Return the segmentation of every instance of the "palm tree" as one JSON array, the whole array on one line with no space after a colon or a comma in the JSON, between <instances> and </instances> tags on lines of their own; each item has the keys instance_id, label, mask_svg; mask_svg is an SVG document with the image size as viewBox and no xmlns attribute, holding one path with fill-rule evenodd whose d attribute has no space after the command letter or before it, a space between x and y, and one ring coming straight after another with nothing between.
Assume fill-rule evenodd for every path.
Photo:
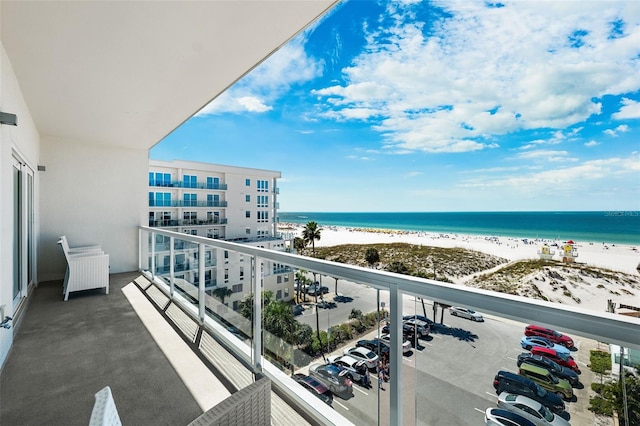
<instances>
[{"instance_id":1,"label":"palm tree","mask_svg":"<svg viewBox=\"0 0 640 426\"><path fill-rule=\"evenodd\" d=\"M233 293L232 290L227 287L216 287L212 292L213 296L221 300L221 303L224 304L226 298L230 296Z\"/></svg>"},{"instance_id":2,"label":"palm tree","mask_svg":"<svg viewBox=\"0 0 640 426\"><path fill-rule=\"evenodd\" d=\"M313 255L315 256L315 241L321 239L321 229L315 221L309 221L305 226L303 230L302 237L304 241L305 241L307 245L311 242Z\"/></svg>"},{"instance_id":3,"label":"palm tree","mask_svg":"<svg viewBox=\"0 0 640 426\"><path fill-rule=\"evenodd\" d=\"M304 239L300 237L295 237L293 243L293 244L295 251L299 253L300 252L306 247L306 243Z\"/></svg>"},{"instance_id":4,"label":"palm tree","mask_svg":"<svg viewBox=\"0 0 640 426\"><path fill-rule=\"evenodd\" d=\"M365 255L365 259L370 266L371 267L372 267L381 260L378 252L376 248L371 247L367 249Z\"/></svg>"}]
</instances>

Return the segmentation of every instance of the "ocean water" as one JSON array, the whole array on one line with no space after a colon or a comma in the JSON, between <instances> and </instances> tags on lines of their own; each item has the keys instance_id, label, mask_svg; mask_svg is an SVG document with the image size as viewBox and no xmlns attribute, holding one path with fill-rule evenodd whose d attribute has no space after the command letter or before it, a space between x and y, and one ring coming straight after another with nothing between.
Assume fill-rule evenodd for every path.
<instances>
[{"instance_id":1,"label":"ocean water","mask_svg":"<svg viewBox=\"0 0 640 426\"><path fill-rule=\"evenodd\" d=\"M598 243L640 245L640 211L602 211L598 212L447 212L366 213L279 212L277 221L304 224L313 220L321 226L335 226L359 228L368 228L465 234L536 239L569 240Z\"/></svg>"}]
</instances>

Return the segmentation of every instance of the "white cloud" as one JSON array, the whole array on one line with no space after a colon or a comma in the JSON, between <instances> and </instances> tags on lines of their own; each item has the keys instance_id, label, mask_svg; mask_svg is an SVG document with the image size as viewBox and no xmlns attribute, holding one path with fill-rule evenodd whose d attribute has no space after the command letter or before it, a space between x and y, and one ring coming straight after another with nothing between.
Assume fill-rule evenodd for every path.
<instances>
[{"instance_id":1,"label":"white cloud","mask_svg":"<svg viewBox=\"0 0 640 426\"><path fill-rule=\"evenodd\" d=\"M397 151L456 152L475 151L496 145L490 142L493 137L525 129L564 129L546 143L558 143L569 137L575 137L582 128L565 129L601 113L602 105L598 100L606 94L618 94L636 91L640 85L637 60L638 50L635 40L640 36L640 27L631 2L608 3L605 9L602 2L506 2L502 8L487 7L485 2L458 2L443 1L439 4L451 15L432 22L418 22L410 6L393 2L395 25L377 26L366 34L370 44L343 72L346 83L316 90L314 94L331 106L324 116L339 120L368 120L380 117L375 129L385 137L385 147ZM639 104L626 99L618 117L640 116ZM625 19L627 33L617 37L610 37L611 22ZM584 30L580 48L570 44L576 30Z\"/></svg>"},{"instance_id":2,"label":"white cloud","mask_svg":"<svg viewBox=\"0 0 640 426\"><path fill-rule=\"evenodd\" d=\"M620 133L625 133L629 131L630 131L630 129L628 125L620 125L613 129L607 129L602 132L610 136L616 137Z\"/></svg>"},{"instance_id":3,"label":"white cloud","mask_svg":"<svg viewBox=\"0 0 640 426\"><path fill-rule=\"evenodd\" d=\"M322 63L306 54L304 48L304 37L298 37L282 47L277 53L272 55L237 83L207 105L196 114L198 116L223 113L264 112L272 109L271 103L283 94L290 90L292 86L311 80L322 74Z\"/></svg>"},{"instance_id":4,"label":"white cloud","mask_svg":"<svg viewBox=\"0 0 640 426\"><path fill-rule=\"evenodd\" d=\"M546 198L555 193L571 190L574 194L607 191L613 181L630 174L637 174L640 169L640 154L635 152L626 158L617 157L605 159L588 161L569 167L563 167L529 173L521 173L508 176L499 175L475 176L471 179L462 182L459 186L463 188L474 188L478 190L485 189L494 191L498 189L505 192L518 191L518 193L541 194ZM629 189L636 191L640 189L637 182L630 180L623 184L627 185L632 184L633 188Z\"/></svg>"},{"instance_id":5,"label":"white cloud","mask_svg":"<svg viewBox=\"0 0 640 426\"><path fill-rule=\"evenodd\" d=\"M595 140L591 140L591 141L585 143L584 146L587 147L591 147L599 145L601 143L596 142Z\"/></svg>"},{"instance_id":6,"label":"white cloud","mask_svg":"<svg viewBox=\"0 0 640 426\"><path fill-rule=\"evenodd\" d=\"M633 100L626 98L622 98L622 106L618 112L612 114L612 118L619 120L626 119L635 119L640 118L640 103Z\"/></svg>"}]
</instances>

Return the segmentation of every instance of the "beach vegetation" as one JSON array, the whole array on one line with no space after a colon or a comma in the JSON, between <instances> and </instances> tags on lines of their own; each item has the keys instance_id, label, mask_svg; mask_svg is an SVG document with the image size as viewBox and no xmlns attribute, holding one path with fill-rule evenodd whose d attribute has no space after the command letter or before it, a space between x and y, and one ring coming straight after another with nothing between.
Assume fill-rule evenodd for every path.
<instances>
[{"instance_id":1,"label":"beach vegetation","mask_svg":"<svg viewBox=\"0 0 640 426\"><path fill-rule=\"evenodd\" d=\"M380 260L380 256L378 250L374 247L368 247L365 253L365 259L369 266L373 268Z\"/></svg>"},{"instance_id":2,"label":"beach vegetation","mask_svg":"<svg viewBox=\"0 0 640 426\"><path fill-rule=\"evenodd\" d=\"M307 245L312 244L312 252L315 257L315 241L319 241L321 238L321 229L316 221L309 221L304 227L302 233L302 237Z\"/></svg>"},{"instance_id":3,"label":"beach vegetation","mask_svg":"<svg viewBox=\"0 0 640 426\"><path fill-rule=\"evenodd\" d=\"M387 271L396 273L408 275L409 273L409 269L403 262L395 261L393 262L386 267Z\"/></svg>"}]
</instances>

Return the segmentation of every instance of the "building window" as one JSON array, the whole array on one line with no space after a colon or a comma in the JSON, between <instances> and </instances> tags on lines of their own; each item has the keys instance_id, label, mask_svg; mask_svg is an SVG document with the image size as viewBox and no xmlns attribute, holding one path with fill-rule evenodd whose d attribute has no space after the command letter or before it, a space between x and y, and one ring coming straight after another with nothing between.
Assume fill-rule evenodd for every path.
<instances>
[{"instance_id":1,"label":"building window","mask_svg":"<svg viewBox=\"0 0 640 426\"><path fill-rule=\"evenodd\" d=\"M244 267L240 267L239 274L240 280L243 280L244 278Z\"/></svg>"},{"instance_id":2,"label":"building window","mask_svg":"<svg viewBox=\"0 0 640 426\"><path fill-rule=\"evenodd\" d=\"M284 297L287 298L289 297L289 288L285 288L284 291Z\"/></svg>"},{"instance_id":3,"label":"building window","mask_svg":"<svg viewBox=\"0 0 640 426\"><path fill-rule=\"evenodd\" d=\"M232 309L235 311L237 311L239 307L239 301L233 301L232 305Z\"/></svg>"},{"instance_id":4,"label":"building window","mask_svg":"<svg viewBox=\"0 0 640 426\"><path fill-rule=\"evenodd\" d=\"M245 181L245 185L248 186L252 185L251 184L251 180L250 179L246 179Z\"/></svg>"},{"instance_id":5,"label":"building window","mask_svg":"<svg viewBox=\"0 0 640 426\"><path fill-rule=\"evenodd\" d=\"M207 194L207 206L210 207L219 207L220 205L220 196L217 194Z\"/></svg>"},{"instance_id":6,"label":"building window","mask_svg":"<svg viewBox=\"0 0 640 426\"><path fill-rule=\"evenodd\" d=\"M207 177L207 189L220 189L219 177Z\"/></svg>"},{"instance_id":7,"label":"building window","mask_svg":"<svg viewBox=\"0 0 640 426\"><path fill-rule=\"evenodd\" d=\"M235 293L239 293L243 291L243 284L236 284L232 286L232 292Z\"/></svg>"},{"instance_id":8,"label":"building window","mask_svg":"<svg viewBox=\"0 0 640 426\"><path fill-rule=\"evenodd\" d=\"M197 220L197 212L193 211L194 212L187 211L183 213L184 225L191 225L196 224Z\"/></svg>"},{"instance_id":9,"label":"building window","mask_svg":"<svg viewBox=\"0 0 640 426\"><path fill-rule=\"evenodd\" d=\"M282 299L282 290L277 290L276 297L277 301L278 300Z\"/></svg>"},{"instance_id":10,"label":"building window","mask_svg":"<svg viewBox=\"0 0 640 426\"><path fill-rule=\"evenodd\" d=\"M246 234L250 234L251 232L251 228L248 227L246 228L245 229Z\"/></svg>"},{"instance_id":11,"label":"building window","mask_svg":"<svg viewBox=\"0 0 640 426\"><path fill-rule=\"evenodd\" d=\"M226 269L224 271L224 276L225 282L227 282L229 277L229 271L230 270Z\"/></svg>"},{"instance_id":12,"label":"building window","mask_svg":"<svg viewBox=\"0 0 640 426\"><path fill-rule=\"evenodd\" d=\"M250 202L250 198L251 198L249 194L245 195L245 200L246 202Z\"/></svg>"},{"instance_id":13,"label":"building window","mask_svg":"<svg viewBox=\"0 0 640 426\"><path fill-rule=\"evenodd\" d=\"M284 277L284 282L289 282L289 276L287 273Z\"/></svg>"},{"instance_id":14,"label":"building window","mask_svg":"<svg viewBox=\"0 0 640 426\"><path fill-rule=\"evenodd\" d=\"M250 218L251 217L251 213L248 209L246 212L245 210L245 216L246 218Z\"/></svg>"},{"instance_id":15,"label":"building window","mask_svg":"<svg viewBox=\"0 0 640 426\"><path fill-rule=\"evenodd\" d=\"M197 194L192 194L186 193L183 195L184 205L186 207L196 207L197 205Z\"/></svg>"},{"instance_id":16,"label":"building window","mask_svg":"<svg viewBox=\"0 0 640 426\"><path fill-rule=\"evenodd\" d=\"M279 275L277 277L277 284L281 284L282 282L282 277L283 276Z\"/></svg>"},{"instance_id":17,"label":"building window","mask_svg":"<svg viewBox=\"0 0 640 426\"><path fill-rule=\"evenodd\" d=\"M182 185L186 188L197 188L197 177L193 175L184 175L183 178L184 185Z\"/></svg>"}]
</instances>

